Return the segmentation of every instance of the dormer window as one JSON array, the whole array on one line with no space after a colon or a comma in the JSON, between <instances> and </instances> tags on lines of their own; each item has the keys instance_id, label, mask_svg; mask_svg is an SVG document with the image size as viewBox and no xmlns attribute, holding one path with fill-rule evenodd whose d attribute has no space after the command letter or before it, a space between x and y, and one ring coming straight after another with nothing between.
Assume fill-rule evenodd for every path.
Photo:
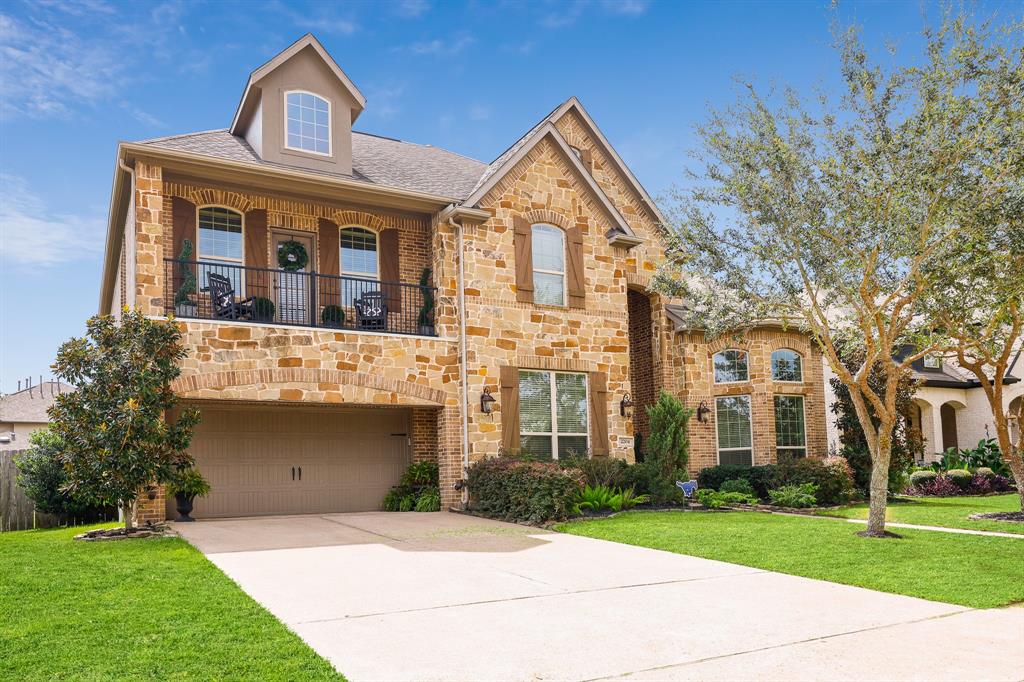
<instances>
[{"instance_id":1,"label":"dormer window","mask_svg":"<svg viewBox=\"0 0 1024 682\"><path fill-rule=\"evenodd\" d=\"M331 154L331 118L330 103L317 95L303 91L286 92L286 148L328 156Z\"/></svg>"},{"instance_id":2,"label":"dormer window","mask_svg":"<svg viewBox=\"0 0 1024 682\"><path fill-rule=\"evenodd\" d=\"M923 362L923 366L928 369L941 369L942 365L941 358L937 356L929 354L924 356Z\"/></svg>"}]
</instances>

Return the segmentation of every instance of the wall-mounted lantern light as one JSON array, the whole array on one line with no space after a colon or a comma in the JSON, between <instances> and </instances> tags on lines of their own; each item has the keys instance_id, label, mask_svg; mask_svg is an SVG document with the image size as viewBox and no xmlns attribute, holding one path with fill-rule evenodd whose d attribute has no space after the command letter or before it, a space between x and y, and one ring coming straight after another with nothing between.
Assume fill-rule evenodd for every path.
<instances>
[{"instance_id":1,"label":"wall-mounted lantern light","mask_svg":"<svg viewBox=\"0 0 1024 682\"><path fill-rule=\"evenodd\" d=\"M697 421L703 423L707 423L711 412L711 410L708 406L706 401L702 401L698 407L696 413Z\"/></svg>"},{"instance_id":2,"label":"wall-mounted lantern light","mask_svg":"<svg viewBox=\"0 0 1024 682\"><path fill-rule=\"evenodd\" d=\"M632 417L634 404L629 393L625 394L620 402L620 415L623 417Z\"/></svg>"},{"instance_id":3,"label":"wall-mounted lantern light","mask_svg":"<svg viewBox=\"0 0 1024 682\"><path fill-rule=\"evenodd\" d=\"M492 414L492 404L496 401L487 388L485 388L482 393L480 399L480 405L481 411L485 414Z\"/></svg>"}]
</instances>

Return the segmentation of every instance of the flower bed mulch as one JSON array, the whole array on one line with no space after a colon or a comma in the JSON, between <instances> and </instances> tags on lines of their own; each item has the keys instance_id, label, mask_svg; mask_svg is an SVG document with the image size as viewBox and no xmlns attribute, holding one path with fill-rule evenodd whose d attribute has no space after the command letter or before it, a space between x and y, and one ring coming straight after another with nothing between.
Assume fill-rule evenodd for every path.
<instances>
[{"instance_id":1,"label":"flower bed mulch","mask_svg":"<svg viewBox=\"0 0 1024 682\"><path fill-rule=\"evenodd\" d=\"M970 515L969 518L973 520L991 520L1007 522L1011 523L1024 524L1024 512L1018 511L1016 512L1000 512L982 513Z\"/></svg>"},{"instance_id":2,"label":"flower bed mulch","mask_svg":"<svg viewBox=\"0 0 1024 682\"><path fill-rule=\"evenodd\" d=\"M90 542L95 541L104 541L134 539L141 539L155 537L177 537L177 533L171 530L167 524L149 524L128 530L123 527L107 528L91 530L77 535L73 539Z\"/></svg>"}]
</instances>

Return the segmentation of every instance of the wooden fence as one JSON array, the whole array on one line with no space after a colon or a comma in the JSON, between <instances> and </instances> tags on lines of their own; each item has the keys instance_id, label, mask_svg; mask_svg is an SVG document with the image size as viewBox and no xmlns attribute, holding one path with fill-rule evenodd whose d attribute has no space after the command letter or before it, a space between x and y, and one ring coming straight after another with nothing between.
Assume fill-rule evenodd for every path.
<instances>
[{"instance_id":1,"label":"wooden fence","mask_svg":"<svg viewBox=\"0 0 1024 682\"><path fill-rule=\"evenodd\" d=\"M61 519L55 515L36 512L34 505L17 483L18 469L13 459L26 450L0 450L0 532L6 531L56 527L61 524Z\"/></svg>"}]
</instances>

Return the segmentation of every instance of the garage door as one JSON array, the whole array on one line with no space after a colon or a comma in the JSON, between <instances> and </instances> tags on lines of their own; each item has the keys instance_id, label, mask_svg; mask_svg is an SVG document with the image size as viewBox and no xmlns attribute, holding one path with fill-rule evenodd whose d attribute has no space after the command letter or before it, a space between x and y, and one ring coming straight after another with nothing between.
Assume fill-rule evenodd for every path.
<instances>
[{"instance_id":1,"label":"garage door","mask_svg":"<svg viewBox=\"0 0 1024 682\"><path fill-rule=\"evenodd\" d=\"M334 411L297 408L201 408L203 419L196 431L190 450L202 475L211 483L211 494L195 501L195 518L262 515L342 512L376 510L390 487L397 484L409 462L408 411L396 409Z\"/></svg>"}]
</instances>

